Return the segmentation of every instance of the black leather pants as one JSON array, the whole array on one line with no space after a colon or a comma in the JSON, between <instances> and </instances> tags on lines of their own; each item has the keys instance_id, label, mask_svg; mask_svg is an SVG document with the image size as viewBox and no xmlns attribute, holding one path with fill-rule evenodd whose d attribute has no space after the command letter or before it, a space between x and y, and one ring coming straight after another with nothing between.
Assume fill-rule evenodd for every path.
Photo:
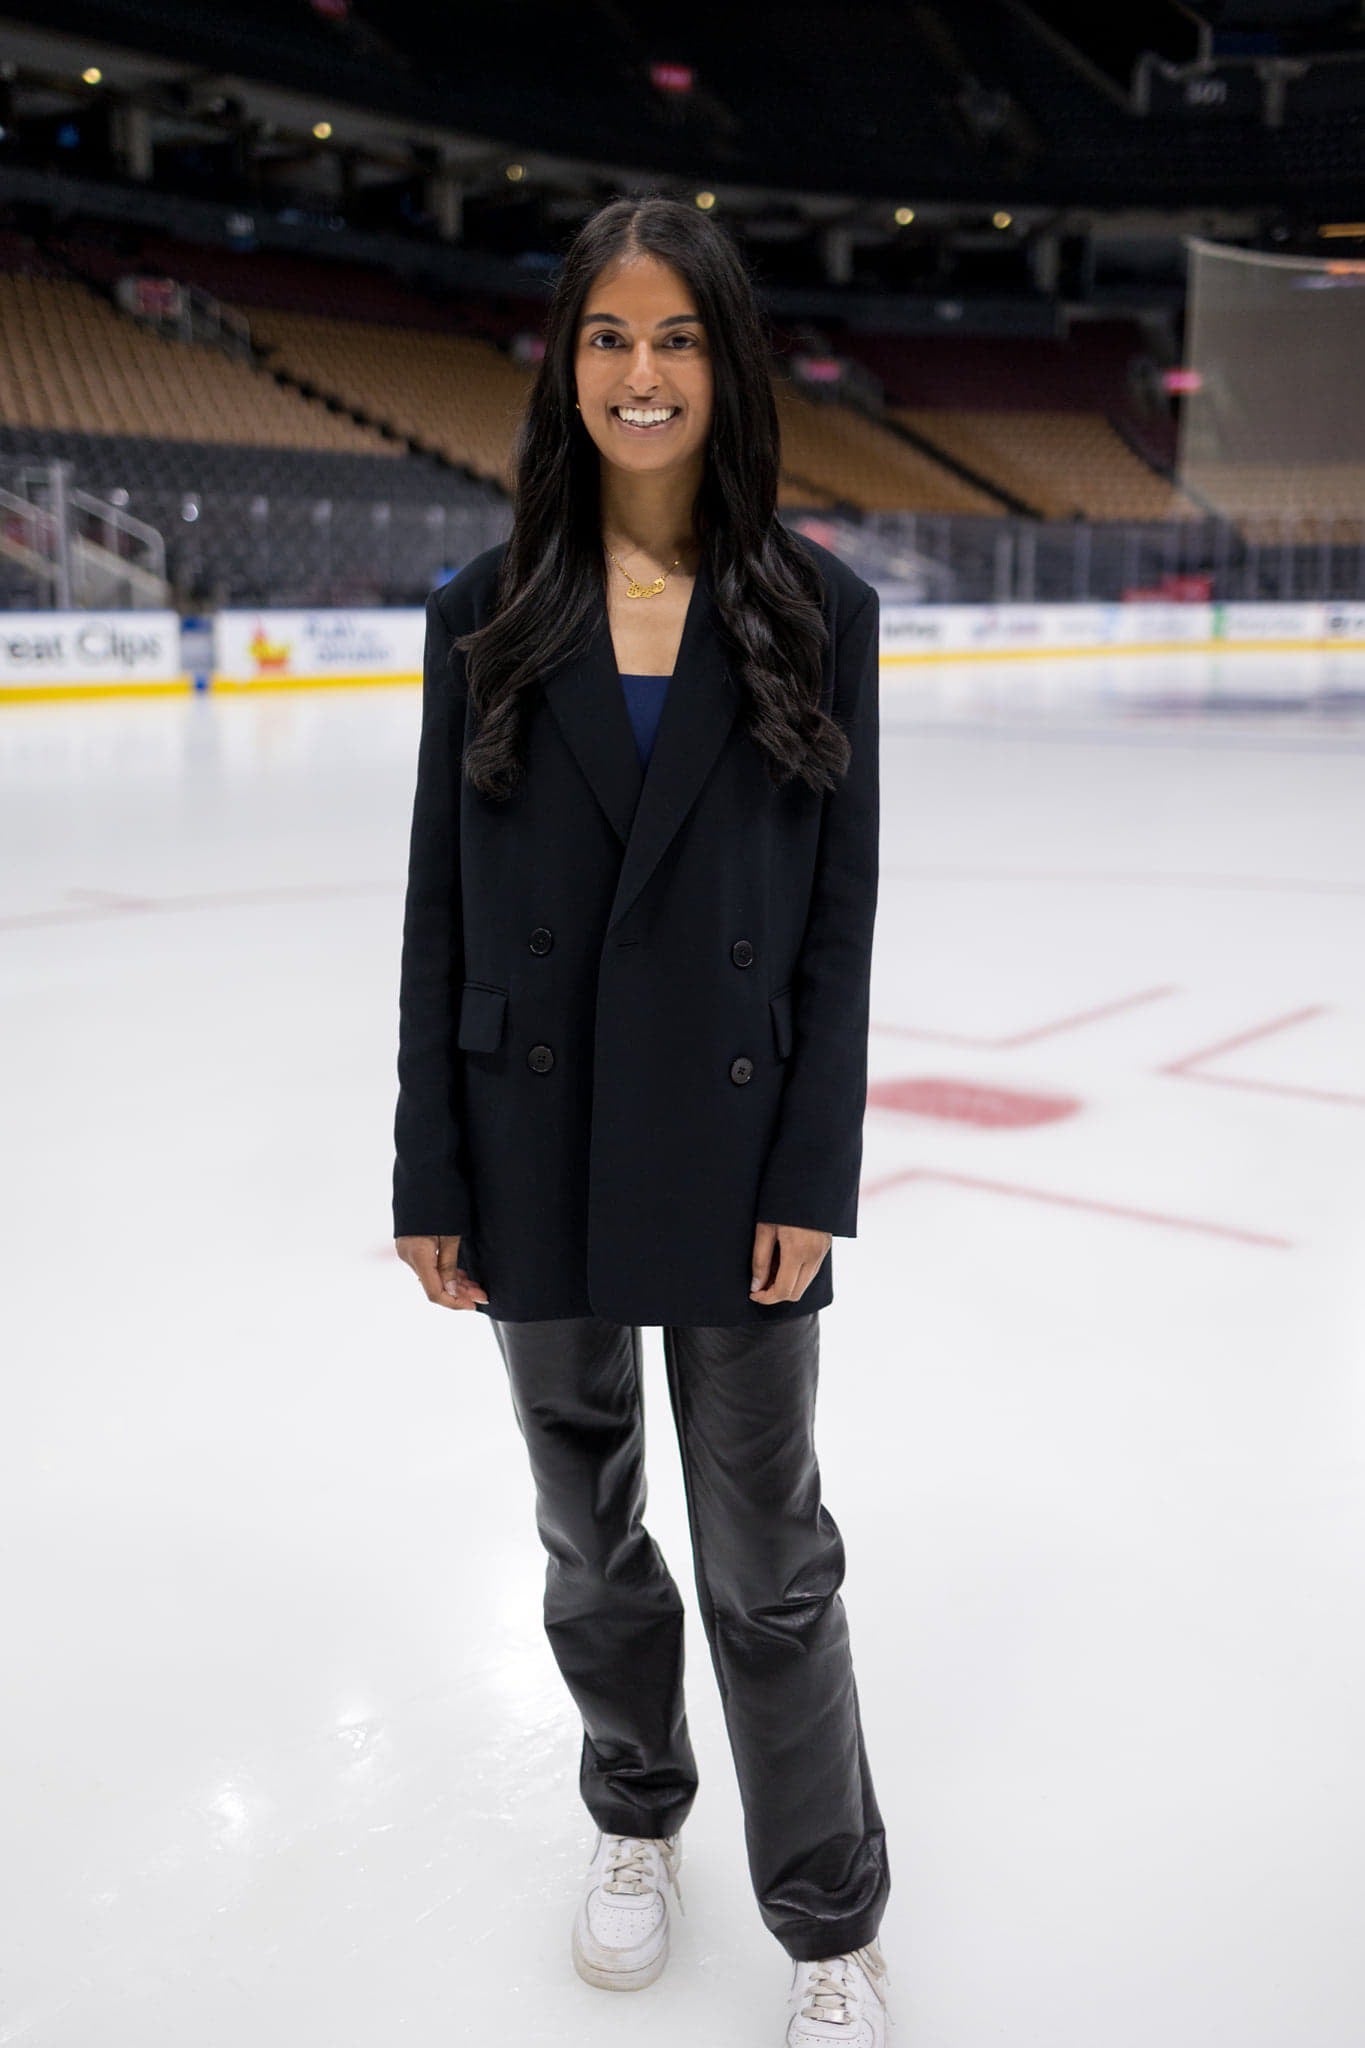
<instances>
[{"instance_id":1,"label":"black leather pants","mask_svg":"<svg viewBox=\"0 0 1365 2048\"><path fill-rule=\"evenodd\" d=\"M663 1326L667 1384L681 1453L697 1589L741 1792L751 1877L763 1921L791 1956L808 1960L849 1951L875 1938L890 1885L884 1834L864 1746L841 1587L845 1561L842 1536L822 1500L812 1433L819 1356L819 1311L761 1326ZM528 1447L536 1487L537 1525L548 1555L544 1610L547 1638L584 1722L579 1788L593 1821L608 1832L660 1837L678 1832L692 1807L699 1782L683 1705L683 1604L660 1550L642 1523L645 1498L641 1330L595 1317L504 1323L490 1317L507 1367L517 1422Z\"/></svg>"}]
</instances>

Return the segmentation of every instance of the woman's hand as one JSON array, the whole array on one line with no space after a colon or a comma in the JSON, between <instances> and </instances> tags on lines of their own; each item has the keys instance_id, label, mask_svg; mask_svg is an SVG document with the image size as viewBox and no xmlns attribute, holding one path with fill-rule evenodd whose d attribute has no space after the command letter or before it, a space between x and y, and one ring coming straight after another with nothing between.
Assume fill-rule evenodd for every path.
<instances>
[{"instance_id":1,"label":"woman's hand","mask_svg":"<svg viewBox=\"0 0 1365 2048\"><path fill-rule=\"evenodd\" d=\"M750 1299L763 1304L800 1299L821 1266L832 1242L832 1234L821 1230L771 1224L759 1221L756 1226L752 1258L753 1283L750 1290Z\"/></svg>"},{"instance_id":2,"label":"woman's hand","mask_svg":"<svg viewBox=\"0 0 1365 2048\"><path fill-rule=\"evenodd\" d=\"M416 1273L429 1300L448 1308L473 1310L477 1302L487 1303L489 1298L485 1290L458 1266L459 1236L431 1236L410 1235L395 1238L397 1255Z\"/></svg>"}]
</instances>

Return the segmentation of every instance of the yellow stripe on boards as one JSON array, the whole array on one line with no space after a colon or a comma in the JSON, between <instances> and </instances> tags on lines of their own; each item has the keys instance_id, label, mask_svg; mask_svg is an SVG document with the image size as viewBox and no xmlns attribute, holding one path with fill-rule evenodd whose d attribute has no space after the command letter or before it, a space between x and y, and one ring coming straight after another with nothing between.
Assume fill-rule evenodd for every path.
<instances>
[{"instance_id":1,"label":"yellow stripe on boards","mask_svg":"<svg viewBox=\"0 0 1365 2048\"><path fill-rule=\"evenodd\" d=\"M122 697L126 698L194 692L194 679L188 676L172 681L87 685L55 683L43 686L11 686L0 681L0 702ZM386 675L360 674L258 679L216 678L202 695L220 691L249 694L297 689L313 689L420 684L423 678L418 671Z\"/></svg>"},{"instance_id":2,"label":"yellow stripe on boards","mask_svg":"<svg viewBox=\"0 0 1365 2048\"><path fill-rule=\"evenodd\" d=\"M193 677L185 676L175 680L162 680L144 683L82 684L13 685L0 681L0 702L123 697L159 696L193 692Z\"/></svg>"},{"instance_id":3,"label":"yellow stripe on boards","mask_svg":"<svg viewBox=\"0 0 1365 2048\"><path fill-rule=\"evenodd\" d=\"M224 676L212 678L211 691L231 691L241 693L256 693L279 690L400 685L420 684L423 679L419 671L388 674L336 674L242 679Z\"/></svg>"}]
</instances>

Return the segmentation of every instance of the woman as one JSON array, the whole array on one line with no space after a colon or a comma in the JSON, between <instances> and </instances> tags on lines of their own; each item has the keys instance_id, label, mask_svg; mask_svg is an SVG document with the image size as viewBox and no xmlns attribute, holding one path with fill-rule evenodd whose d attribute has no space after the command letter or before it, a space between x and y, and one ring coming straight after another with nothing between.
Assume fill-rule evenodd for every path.
<instances>
[{"instance_id":1,"label":"woman","mask_svg":"<svg viewBox=\"0 0 1365 2048\"><path fill-rule=\"evenodd\" d=\"M641 1326L658 1325L683 1465L698 1592L743 1799L750 1870L761 1916L792 1959L786 2044L886 2042L886 1968L876 1940L889 1886L884 1833L865 1754L842 1599L843 1542L822 1498L812 1438L821 1309L832 1300L831 1237L855 1235L866 1087L869 969L878 883L878 604L870 585L777 520L778 428L764 336L743 262L724 231L688 205L655 198L613 201L582 227L563 264L517 446L514 532L429 598L422 724L403 938L394 1210L396 1245L434 1303L489 1315L531 1462L547 1562L545 1628L584 1725L579 1787L598 1834L573 1926L572 1959L589 1983L636 1989L663 1970L678 1891L680 1834L698 1785L683 1703L682 1602L644 1523Z\"/></svg>"}]
</instances>

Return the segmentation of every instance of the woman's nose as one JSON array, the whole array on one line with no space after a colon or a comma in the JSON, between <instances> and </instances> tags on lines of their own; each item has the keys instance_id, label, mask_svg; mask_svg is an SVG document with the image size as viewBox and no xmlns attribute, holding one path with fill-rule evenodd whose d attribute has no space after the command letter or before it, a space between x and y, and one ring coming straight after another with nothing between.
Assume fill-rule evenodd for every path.
<instances>
[{"instance_id":1,"label":"woman's nose","mask_svg":"<svg viewBox=\"0 0 1365 2048\"><path fill-rule=\"evenodd\" d=\"M644 392L653 388L658 382L658 375L652 352L646 343L642 343L633 358L627 381L633 390Z\"/></svg>"}]
</instances>

